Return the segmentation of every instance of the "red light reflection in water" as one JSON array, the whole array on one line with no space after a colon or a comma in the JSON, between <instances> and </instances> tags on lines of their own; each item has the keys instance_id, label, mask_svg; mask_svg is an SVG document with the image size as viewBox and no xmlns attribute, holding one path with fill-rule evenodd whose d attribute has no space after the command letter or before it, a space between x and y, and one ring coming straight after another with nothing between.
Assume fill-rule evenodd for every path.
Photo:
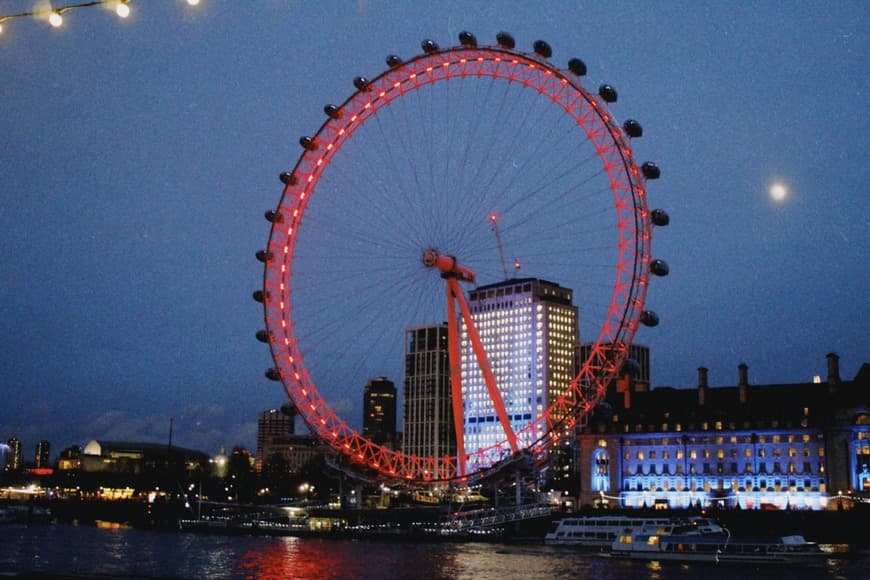
<instances>
[{"instance_id":1,"label":"red light reflection in water","mask_svg":"<svg viewBox=\"0 0 870 580\"><path fill-rule=\"evenodd\" d=\"M232 577L258 578L329 579L386 577L399 578L418 578L421 570L426 570L425 576L432 579L455 577L456 558L454 553L434 550L431 545L424 544L333 540L329 539L284 537L286 538L261 538L255 547L247 550L229 572Z\"/></svg>"},{"instance_id":2,"label":"red light reflection in water","mask_svg":"<svg viewBox=\"0 0 870 580\"><path fill-rule=\"evenodd\" d=\"M324 549L316 549L312 542L301 543L298 538L282 538L276 541L267 541L243 554L237 572L249 578L288 578L311 577L326 570L335 570L338 564L323 560L331 556L331 551Z\"/></svg>"}]
</instances>

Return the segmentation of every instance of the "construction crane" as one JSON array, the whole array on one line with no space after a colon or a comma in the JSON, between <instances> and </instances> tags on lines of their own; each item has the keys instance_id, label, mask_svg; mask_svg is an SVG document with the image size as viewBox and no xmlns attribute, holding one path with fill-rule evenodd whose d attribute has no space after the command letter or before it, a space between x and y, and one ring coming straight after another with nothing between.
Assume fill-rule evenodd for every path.
<instances>
[{"instance_id":1,"label":"construction crane","mask_svg":"<svg viewBox=\"0 0 870 580\"><path fill-rule=\"evenodd\" d=\"M500 261L503 271L505 281L509 278L508 268L505 260L503 243L502 241L498 224L498 216L495 212L490 214L490 219L497 243ZM514 269L518 271L521 267L519 260L515 259L514 262Z\"/></svg>"}]
</instances>

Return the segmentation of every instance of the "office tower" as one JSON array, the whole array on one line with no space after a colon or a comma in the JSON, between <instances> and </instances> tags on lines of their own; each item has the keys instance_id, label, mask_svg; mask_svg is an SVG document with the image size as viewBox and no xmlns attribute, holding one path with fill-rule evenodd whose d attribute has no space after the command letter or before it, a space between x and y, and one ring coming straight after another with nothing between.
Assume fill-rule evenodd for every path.
<instances>
[{"instance_id":1,"label":"office tower","mask_svg":"<svg viewBox=\"0 0 870 580\"><path fill-rule=\"evenodd\" d=\"M410 455L434 457L456 454L456 440L453 419L448 353L447 324L434 325L407 329L405 345L404 408L404 434L403 451Z\"/></svg>"},{"instance_id":2,"label":"office tower","mask_svg":"<svg viewBox=\"0 0 870 580\"><path fill-rule=\"evenodd\" d=\"M6 441L9 448L6 458L6 463L5 467L6 471L18 471L22 468L21 441L14 437Z\"/></svg>"},{"instance_id":3,"label":"office tower","mask_svg":"<svg viewBox=\"0 0 870 580\"><path fill-rule=\"evenodd\" d=\"M35 468L46 468L50 467L50 443L45 440L38 442L36 447L35 460Z\"/></svg>"},{"instance_id":4,"label":"office tower","mask_svg":"<svg viewBox=\"0 0 870 580\"><path fill-rule=\"evenodd\" d=\"M396 389L394 383L383 377L378 377L370 380L364 388L363 397L363 436L379 444L392 444L396 437Z\"/></svg>"},{"instance_id":5,"label":"office tower","mask_svg":"<svg viewBox=\"0 0 870 580\"><path fill-rule=\"evenodd\" d=\"M515 433L542 414L559 395L565 392L575 374L575 354L579 345L578 314L572 300L572 290L544 280L526 278L510 280L477 288L469 293L469 306L502 398L512 428ZM462 380L465 405L464 428L465 448L468 454L506 440L505 432L499 421L465 328L463 327L461 339Z\"/></svg>"},{"instance_id":6,"label":"office tower","mask_svg":"<svg viewBox=\"0 0 870 580\"><path fill-rule=\"evenodd\" d=\"M295 421L296 409L290 404L286 404L279 409L270 409L260 413L258 418L257 451L255 463L256 471L261 472L269 458L276 453L283 453L284 448L289 444L295 432Z\"/></svg>"}]
</instances>

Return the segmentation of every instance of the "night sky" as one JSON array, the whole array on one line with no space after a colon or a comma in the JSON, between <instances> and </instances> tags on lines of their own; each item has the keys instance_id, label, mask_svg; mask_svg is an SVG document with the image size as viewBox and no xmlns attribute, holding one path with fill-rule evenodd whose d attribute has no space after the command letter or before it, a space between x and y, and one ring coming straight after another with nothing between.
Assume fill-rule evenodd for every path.
<instances>
[{"instance_id":1,"label":"night sky","mask_svg":"<svg viewBox=\"0 0 870 580\"><path fill-rule=\"evenodd\" d=\"M253 255L264 246L270 229L262 213L276 204L283 187L277 175L296 164L299 136L312 134L323 121L322 105L349 97L354 76L381 73L386 54L417 55L424 37L453 46L461 30L472 30L482 44L494 43L497 31L510 31L525 51L540 37L552 45L556 64L578 55L589 67L588 88L608 81L620 91L613 114L641 121L645 133L635 152L661 166L663 177L650 188L651 205L669 211L672 225L654 233L653 255L670 263L670 277L653 280L646 302L663 320L657 328L640 330L635 341L650 346L653 386L693 387L698 366L708 366L711 386L736 384L738 363L747 363L752 384L803 382L826 373L825 354L839 354L843 379L851 379L869 357L868 170L870 26L866 2L807 3L803 2L324 2L203 0L195 9L180 0L133 1L126 21L101 7L70 12L59 30L32 19L5 22L0 37L0 373L0 439L18 437L29 459L38 440L50 439L54 451L92 439L165 441L174 418L174 444L214 453L222 446L255 447L257 413L286 400L280 386L262 376L271 363L267 347L253 338L263 324L262 307L250 298L262 282L262 266ZM0 15L31 10L32 1L0 2ZM770 195L777 182L786 188L784 200Z\"/></svg>"}]
</instances>

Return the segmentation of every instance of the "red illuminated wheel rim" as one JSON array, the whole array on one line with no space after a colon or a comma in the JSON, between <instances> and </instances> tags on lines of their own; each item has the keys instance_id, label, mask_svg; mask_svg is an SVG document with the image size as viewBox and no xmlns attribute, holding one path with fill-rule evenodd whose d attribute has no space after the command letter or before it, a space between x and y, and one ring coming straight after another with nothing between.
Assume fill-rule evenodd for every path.
<instances>
[{"instance_id":1,"label":"red illuminated wheel rim","mask_svg":"<svg viewBox=\"0 0 870 580\"><path fill-rule=\"evenodd\" d=\"M302 153L292 171L282 175L285 186L277 208L266 216L273 222L267 247L260 257L266 262L262 298L274 368L269 372L283 387L312 432L362 467L380 472L385 478L417 483L472 479L518 455L541 452L561 431L590 413L621 366L639 323L651 315L643 310L650 264L650 222L644 182L649 173L634 162L628 128L618 125L607 108L608 95L587 92L575 72L556 68L539 52L526 54L506 45L479 47L466 39L462 46L445 49L424 42L424 54L403 62L393 56L386 71L371 79L356 79L356 91L340 105L326 107L326 121L312 137L301 139ZM523 277L549 280L573 291L584 354L561 393L515 433L487 447L434 456L406 453L374 442L360 433L363 385L380 375L394 381L401 401L406 329L446 322L445 277L421 261L425 250L434 248L474 271L477 286ZM520 340L506 331L484 327L479 330L495 366L506 364L496 351ZM462 334L463 349L471 343L467 333ZM464 297L474 285L462 284ZM500 401L509 410L514 401Z\"/></svg>"}]
</instances>

